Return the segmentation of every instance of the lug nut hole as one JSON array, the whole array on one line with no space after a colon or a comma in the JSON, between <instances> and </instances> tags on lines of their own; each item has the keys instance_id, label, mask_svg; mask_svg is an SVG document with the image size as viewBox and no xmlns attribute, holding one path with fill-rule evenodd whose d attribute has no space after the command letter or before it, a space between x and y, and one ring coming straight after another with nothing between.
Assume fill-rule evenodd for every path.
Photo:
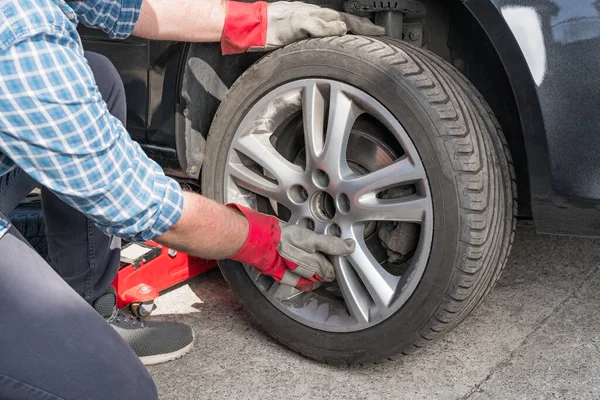
<instances>
[{"instance_id":1,"label":"lug nut hole","mask_svg":"<svg viewBox=\"0 0 600 400\"><path fill-rule=\"evenodd\" d=\"M293 185L289 190L289 198L294 202L298 204L301 204L305 202L308 198L308 193L307 191L303 186L299 185Z\"/></svg>"},{"instance_id":2,"label":"lug nut hole","mask_svg":"<svg viewBox=\"0 0 600 400\"><path fill-rule=\"evenodd\" d=\"M334 223L328 226L327 233L328 234L332 236L341 237L341 228L336 224Z\"/></svg>"},{"instance_id":3,"label":"lug nut hole","mask_svg":"<svg viewBox=\"0 0 600 400\"><path fill-rule=\"evenodd\" d=\"M313 220L309 218L304 218L300 220L297 225L304 228L314 231L315 227L315 224Z\"/></svg>"},{"instance_id":4,"label":"lug nut hole","mask_svg":"<svg viewBox=\"0 0 600 400\"><path fill-rule=\"evenodd\" d=\"M329 185L329 181L330 183L329 177L326 172L323 171L319 169L316 169L313 174L313 177L315 184L322 188L327 188Z\"/></svg>"}]
</instances>

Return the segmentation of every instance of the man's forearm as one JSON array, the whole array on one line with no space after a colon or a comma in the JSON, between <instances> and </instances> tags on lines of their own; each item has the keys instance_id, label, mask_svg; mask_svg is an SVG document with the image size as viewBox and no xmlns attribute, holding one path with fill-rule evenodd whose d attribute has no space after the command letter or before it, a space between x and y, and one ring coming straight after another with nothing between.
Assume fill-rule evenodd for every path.
<instances>
[{"instance_id":1,"label":"man's forearm","mask_svg":"<svg viewBox=\"0 0 600 400\"><path fill-rule=\"evenodd\" d=\"M249 229L248 220L242 215L205 197L191 193L184 193L184 205L182 214L178 222L168 231L155 240L160 243L178 250L184 251L194 256L210 259L227 259L237 253L246 241Z\"/></svg>"},{"instance_id":2,"label":"man's forearm","mask_svg":"<svg viewBox=\"0 0 600 400\"><path fill-rule=\"evenodd\" d=\"M138 20L133 31L133 35L147 39L170 40L192 42L220 42L226 15L226 7L225 0L143 0Z\"/></svg>"}]
</instances>

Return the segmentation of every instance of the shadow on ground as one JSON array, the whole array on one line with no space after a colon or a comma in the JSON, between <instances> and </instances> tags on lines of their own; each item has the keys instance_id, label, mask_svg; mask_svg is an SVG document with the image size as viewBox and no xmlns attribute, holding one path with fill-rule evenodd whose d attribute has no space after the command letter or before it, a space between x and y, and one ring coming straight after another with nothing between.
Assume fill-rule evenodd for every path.
<instances>
[{"instance_id":1,"label":"shadow on ground","mask_svg":"<svg viewBox=\"0 0 600 400\"><path fill-rule=\"evenodd\" d=\"M244 310L217 271L203 275L161 296L158 302L160 318L180 320L193 325L196 335L196 345L190 354L179 360L150 368L163 399L453 399L600 398L599 314L600 286L598 240L536 235L530 223L520 223L511 259L501 280L484 303L460 326L441 339L416 354L385 363L353 367L334 367L322 365L294 354L271 340Z\"/></svg>"}]
</instances>

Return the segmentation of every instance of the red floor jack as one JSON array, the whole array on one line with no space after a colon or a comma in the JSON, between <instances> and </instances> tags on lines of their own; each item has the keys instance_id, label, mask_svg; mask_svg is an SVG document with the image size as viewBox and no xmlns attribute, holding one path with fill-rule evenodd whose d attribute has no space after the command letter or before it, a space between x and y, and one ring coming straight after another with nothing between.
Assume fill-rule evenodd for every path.
<instances>
[{"instance_id":1,"label":"red floor jack","mask_svg":"<svg viewBox=\"0 0 600 400\"><path fill-rule=\"evenodd\" d=\"M113 283L117 293L117 308L129 306L134 314L141 317L146 317L156 308L154 301L162 291L186 280L216 267L216 261L190 257L185 253L176 251L151 241L142 244L138 243L129 243L121 248L121 267Z\"/></svg>"}]
</instances>

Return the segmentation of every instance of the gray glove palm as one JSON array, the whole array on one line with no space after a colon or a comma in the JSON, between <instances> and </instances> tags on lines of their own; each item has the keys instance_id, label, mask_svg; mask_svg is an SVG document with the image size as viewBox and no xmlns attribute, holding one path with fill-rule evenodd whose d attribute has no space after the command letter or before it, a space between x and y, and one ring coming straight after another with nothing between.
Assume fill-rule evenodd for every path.
<instances>
[{"instance_id":1,"label":"gray glove palm","mask_svg":"<svg viewBox=\"0 0 600 400\"><path fill-rule=\"evenodd\" d=\"M277 250L281 257L297 265L294 269L285 270L281 283L291 286L301 287L303 282L307 287L303 290L312 290L320 286L320 282L332 282L335 278L335 271L333 266L326 256L347 256L355 250L355 242L351 239L342 239L332 236L318 234L310 230L294 225L281 224L281 235Z\"/></svg>"},{"instance_id":2,"label":"gray glove palm","mask_svg":"<svg viewBox=\"0 0 600 400\"><path fill-rule=\"evenodd\" d=\"M326 256L345 256L350 254L354 251L355 243L352 239L342 239L337 237L322 235L298 226L283 224L276 217L260 213L238 204L230 203L228 207L242 214L247 218L249 225L249 230L246 241L239 251L230 258L252 266L264 275L272 276L276 281L305 291L312 290L324 282L334 281L335 277L335 269Z\"/></svg>"}]
</instances>

